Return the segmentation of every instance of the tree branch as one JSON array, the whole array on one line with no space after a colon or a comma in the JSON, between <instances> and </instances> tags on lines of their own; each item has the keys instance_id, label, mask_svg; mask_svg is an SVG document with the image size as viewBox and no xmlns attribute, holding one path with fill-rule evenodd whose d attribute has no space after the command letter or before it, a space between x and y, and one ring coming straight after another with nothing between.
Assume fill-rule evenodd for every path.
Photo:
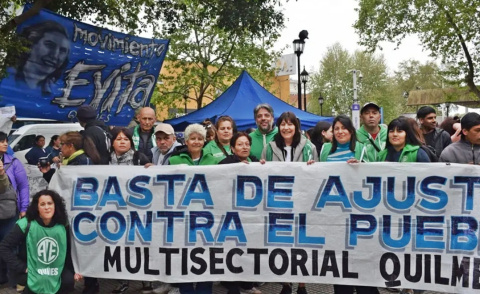
<instances>
[{"instance_id":1,"label":"tree branch","mask_svg":"<svg viewBox=\"0 0 480 294\"><path fill-rule=\"evenodd\" d=\"M436 0L431 1L436 4L438 8L440 8L445 14L449 23L450 23L454 30L460 42L466 58L468 66L468 72L465 78L465 82L466 82L470 90L480 99L480 91L475 84L474 77L474 67L472 59L464 38L462 34L460 29L459 29L450 13Z\"/></svg>"},{"instance_id":2,"label":"tree branch","mask_svg":"<svg viewBox=\"0 0 480 294\"><path fill-rule=\"evenodd\" d=\"M51 2L54 0L38 0L36 1L35 1L32 7L27 11L25 11L21 14L13 18L8 22L0 28L0 33L4 34L10 31L27 20L39 13L40 10L45 7Z\"/></svg>"}]
</instances>

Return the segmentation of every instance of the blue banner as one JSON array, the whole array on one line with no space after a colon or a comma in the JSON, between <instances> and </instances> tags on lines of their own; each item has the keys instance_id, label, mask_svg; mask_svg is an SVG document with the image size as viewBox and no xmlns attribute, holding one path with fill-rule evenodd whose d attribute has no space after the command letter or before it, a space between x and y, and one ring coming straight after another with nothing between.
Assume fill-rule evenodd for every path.
<instances>
[{"instance_id":1,"label":"blue banner","mask_svg":"<svg viewBox=\"0 0 480 294\"><path fill-rule=\"evenodd\" d=\"M14 105L18 116L54 119L64 121L75 120L77 107L86 103L97 109L98 118L110 125L127 125L138 107L148 106L169 44L169 40L148 39L120 33L72 20L43 9L39 14L25 22L17 28L17 34L26 39L29 49L18 60L16 66L7 69L8 76L0 82L0 106Z\"/></svg>"}]
</instances>

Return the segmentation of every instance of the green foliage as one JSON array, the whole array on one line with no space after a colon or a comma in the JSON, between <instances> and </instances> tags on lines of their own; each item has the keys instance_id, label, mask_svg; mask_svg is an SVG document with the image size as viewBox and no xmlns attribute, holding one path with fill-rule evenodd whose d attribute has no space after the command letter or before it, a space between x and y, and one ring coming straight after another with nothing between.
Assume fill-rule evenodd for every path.
<instances>
[{"instance_id":1,"label":"green foliage","mask_svg":"<svg viewBox=\"0 0 480 294\"><path fill-rule=\"evenodd\" d=\"M217 17L210 6L201 5L201 1L191 0L180 0L184 8L177 25L179 29L169 35L170 45L167 57L168 63L164 64L164 73L160 77L163 83L159 88L159 97L152 102L171 108L180 102L195 100L197 108L203 107L208 100L213 100L227 88L242 70L246 70L256 79L265 84L272 75L268 75L270 65L274 59L272 54L266 53L271 50L274 42L278 35L275 30L261 38L256 37L257 32L250 32L245 28L228 31L218 26Z\"/></svg>"},{"instance_id":2,"label":"green foliage","mask_svg":"<svg viewBox=\"0 0 480 294\"><path fill-rule=\"evenodd\" d=\"M351 106L353 102L353 74L351 70L355 69L363 74L363 80L358 80L359 72L357 75L357 94L360 106L367 102L375 102L384 107L385 111L385 119L391 119L399 115L398 108L398 104L402 102L400 98L395 99L392 88L392 82L387 73L387 67L382 54L378 56L374 54L356 51L352 55L338 43L337 43L328 48L327 52L320 61L320 67L319 72L313 75L312 84L312 94L310 99L308 108L314 112L320 114L320 107L318 103L318 98L321 93L324 98L323 111L323 115L334 115L333 110L335 110L335 114L345 114L350 115Z\"/></svg>"},{"instance_id":3,"label":"green foliage","mask_svg":"<svg viewBox=\"0 0 480 294\"><path fill-rule=\"evenodd\" d=\"M379 43L383 41L395 42L398 46L407 35L415 34L419 37L424 48L430 51L432 56L441 59L444 64L448 65L450 79L460 80L469 87L474 94L480 98L480 91L475 84L479 80L475 79L479 73L480 51L480 23L478 19L480 15L480 0L387 0L382 1L374 0L360 0L358 12L359 17L354 26L360 37L360 44L365 46L372 51L380 47Z\"/></svg>"}]
</instances>

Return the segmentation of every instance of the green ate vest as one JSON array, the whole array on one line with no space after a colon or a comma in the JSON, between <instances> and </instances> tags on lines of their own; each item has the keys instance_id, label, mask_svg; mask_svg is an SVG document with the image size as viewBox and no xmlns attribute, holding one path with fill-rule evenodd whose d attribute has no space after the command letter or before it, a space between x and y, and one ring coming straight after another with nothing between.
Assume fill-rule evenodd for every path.
<instances>
[{"instance_id":1,"label":"green ate vest","mask_svg":"<svg viewBox=\"0 0 480 294\"><path fill-rule=\"evenodd\" d=\"M204 154L210 154L214 157L218 159L218 162L226 158L226 156L214 140L212 141L210 141L203 149ZM232 154L230 147L231 146L223 146L227 154L230 155Z\"/></svg>"},{"instance_id":2,"label":"green ate vest","mask_svg":"<svg viewBox=\"0 0 480 294\"><path fill-rule=\"evenodd\" d=\"M37 223L37 221L32 220L26 237L27 259L27 269L28 267L27 282L28 288L35 293L56 293L60 289L61 283L61 274L65 264L67 249L67 232L65 226L58 224L52 227L44 227ZM23 218L16 222L24 233L29 222L27 218Z\"/></svg>"}]
</instances>

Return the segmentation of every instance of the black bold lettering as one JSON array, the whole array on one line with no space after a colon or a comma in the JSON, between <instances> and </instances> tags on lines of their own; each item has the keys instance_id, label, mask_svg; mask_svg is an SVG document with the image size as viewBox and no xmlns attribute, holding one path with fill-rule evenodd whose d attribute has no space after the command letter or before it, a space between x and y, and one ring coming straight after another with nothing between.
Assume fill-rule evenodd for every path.
<instances>
[{"instance_id":1,"label":"black bold lettering","mask_svg":"<svg viewBox=\"0 0 480 294\"><path fill-rule=\"evenodd\" d=\"M431 283L431 256L430 254L426 254L424 257L424 266L425 270L424 281L426 283Z\"/></svg>"},{"instance_id":2,"label":"black bold lettering","mask_svg":"<svg viewBox=\"0 0 480 294\"><path fill-rule=\"evenodd\" d=\"M358 279L358 273L354 272L349 272L349 252L347 251L342 251L342 277L345 278L353 278Z\"/></svg>"},{"instance_id":3,"label":"black bold lettering","mask_svg":"<svg viewBox=\"0 0 480 294\"><path fill-rule=\"evenodd\" d=\"M129 247L125 247L125 258L126 256L125 266L128 272L131 273L138 273L140 269L142 263L141 260L141 248L139 247L135 247L135 260L136 262L134 267L132 267L131 262L132 262L130 258L131 252L130 253L131 248Z\"/></svg>"},{"instance_id":4,"label":"black bold lettering","mask_svg":"<svg viewBox=\"0 0 480 294\"><path fill-rule=\"evenodd\" d=\"M109 263L112 268L115 264L117 272L121 272L121 260L120 247L116 246L112 256L111 250L112 249L108 246L105 247L104 260L104 270L105 272L109 272Z\"/></svg>"},{"instance_id":5,"label":"black bold lettering","mask_svg":"<svg viewBox=\"0 0 480 294\"><path fill-rule=\"evenodd\" d=\"M192 262L199 265L199 268L197 268L192 265L191 270L192 273L197 275L201 275L206 272L207 268L207 264L205 260L201 257L197 257L198 254L202 254L206 251L204 250L206 249L199 247L192 249L190 253L190 258Z\"/></svg>"},{"instance_id":6,"label":"black bold lettering","mask_svg":"<svg viewBox=\"0 0 480 294\"><path fill-rule=\"evenodd\" d=\"M462 279L462 287L467 288L469 283L469 276L470 258L468 257L463 257L463 258L460 265L458 262L458 257L453 255L452 266L451 286L456 286L457 284L457 280L459 283Z\"/></svg>"},{"instance_id":7,"label":"black bold lettering","mask_svg":"<svg viewBox=\"0 0 480 294\"><path fill-rule=\"evenodd\" d=\"M188 275L188 248L182 248L182 256L181 267L182 275Z\"/></svg>"},{"instance_id":8,"label":"black bold lettering","mask_svg":"<svg viewBox=\"0 0 480 294\"><path fill-rule=\"evenodd\" d=\"M312 250L312 274L313 276L317 276L318 274L318 250Z\"/></svg>"},{"instance_id":9,"label":"black bold lettering","mask_svg":"<svg viewBox=\"0 0 480 294\"><path fill-rule=\"evenodd\" d=\"M381 274L385 281L385 285L388 287L392 287L401 286L401 281L397 279L400 273L401 268L399 258L393 253L390 252L383 254L380 261L380 270ZM390 259L393 263L393 270L391 274L388 273L386 269L386 264Z\"/></svg>"},{"instance_id":10,"label":"black bold lettering","mask_svg":"<svg viewBox=\"0 0 480 294\"><path fill-rule=\"evenodd\" d=\"M224 274L224 269L222 268L216 268L217 263L218 264L222 264L223 262L223 258L217 258L216 255L218 253L222 253L224 252L223 248L215 248L213 247L209 249L210 253L209 258L210 256L210 274Z\"/></svg>"},{"instance_id":11,"label":"black bold lettering","mask_svg":"<svg viewBox=\"0 0 480 294\"><path fill-rule=\"evenodd\" d=\"M247 249L247 254L254 254L254 273L255 275L259 275L260 273L260 255L264 254L264 255L268 254L268 249Z\"/></svg>"},{"instance_id":12,"label":"black bold lettering","mask_svg":"<svg viewBox=\"0 0 480 294\"><path fill-rule=\"evenodd\" d=\"M475 289L480 289L480 258L474 258L473 275L472 284L472 288Z\"/></svg>"},{"instance_id":13,"label":"black bold lettering","mask_svg":"<svg viewBox=\"0 0 480 294\"><path fill-rule=\"evenodd\" d=\"M323 262L321 267L320 276L325 276L327 271L331 271L334 277L340 277L340 276L336 259L335 252L336 251L330 250L326 250L324 254Z\"/></svg>"},{"instance_id":14,"label":"black bold lettering","mask_svg":"<svg viewBox=\"0 0 480 294\"><path fill-rule=\"evenodd\" d=\"M269 265L270 269L273 273L277 275L281 275L285 274L288 268L288 264L289 262L287 254L283 249L277 248L272 251L269 257ZM277 256L280 256L282 262L280 268L277 268L275 264L275 260Z\"/></svg>"},{"instance_id":15,"label":"black bold lettering","mask_svg":"<svg viewBox=\"0 0 480 294\"><path fill-rule=\"evenodd\" d=\"M306 251L302 249L291 249L291 267L292 275L298 275L297 268L299 267L302 274L302 276L309 276L309 274L306 267L306 263L308 259L308 256Z\"/></svg>"},{"instance_id":16,"label":"black bold lettering","mask_svg":"<svg viewBox=\"0 0 480 294\"><path fill-rule=\"evenodd\" d=\"M449 283L449 279L441 276L441 268L442 264L441 259L441 255L435 255L435 284L448 285Z\"/></svg>"},{"instance_id":17,"label":"black bold lettering","mask_svg":"<svg viewBox=\"0 0 480 294\"><path fill-rule=\"evenodd\" d=\"M177 254L181 251L177 248L159 248L159 253L164 254L165 254L165 274L167 275L171 275L171 255L173 254Z\"/></svg>"},{"instance_id":18,"label":"black bold lettering","mask_svg":"<svg viewBox=\"0 0 480 294\"><path fill-rule=\"evenodd\" d=\"M244 253L244 251L238 248L233 248L227 253L226 260L226 265L228 270L232 273L243 273L243 268L241 267L237 267L233 265L233 257L234 255L238 255L242 256Z\"/></svg>"},{"instance_id":19,"label":"black bold lettering","mask_svg":"<svg viewBox=\"0 0 480 294\"><path fill-rule=\"evenodd\" d=\"M420 254L416 254L415 269L415 273L412 277L411 268L411 254L405 254L405 267L404 274L405 272L405 277L407 281L415 283L420 281L422 274L422 255Z\"/></svg>"},{"instance_id":20,"label":"black bold lettering","mask_svg":"<svg viewBox=\"0 0 480 294\"><path fill-rule=\"evenodd\" d=\"M144 249L144 265L145 263L144 272L145 274L154 275L159 275L160 271L155 269L150 269L149 266L150 259L149 256L149 248L147 247L145 248ZM138 258L138 255L137 256Z\"/></svg>"}]
</instances>

